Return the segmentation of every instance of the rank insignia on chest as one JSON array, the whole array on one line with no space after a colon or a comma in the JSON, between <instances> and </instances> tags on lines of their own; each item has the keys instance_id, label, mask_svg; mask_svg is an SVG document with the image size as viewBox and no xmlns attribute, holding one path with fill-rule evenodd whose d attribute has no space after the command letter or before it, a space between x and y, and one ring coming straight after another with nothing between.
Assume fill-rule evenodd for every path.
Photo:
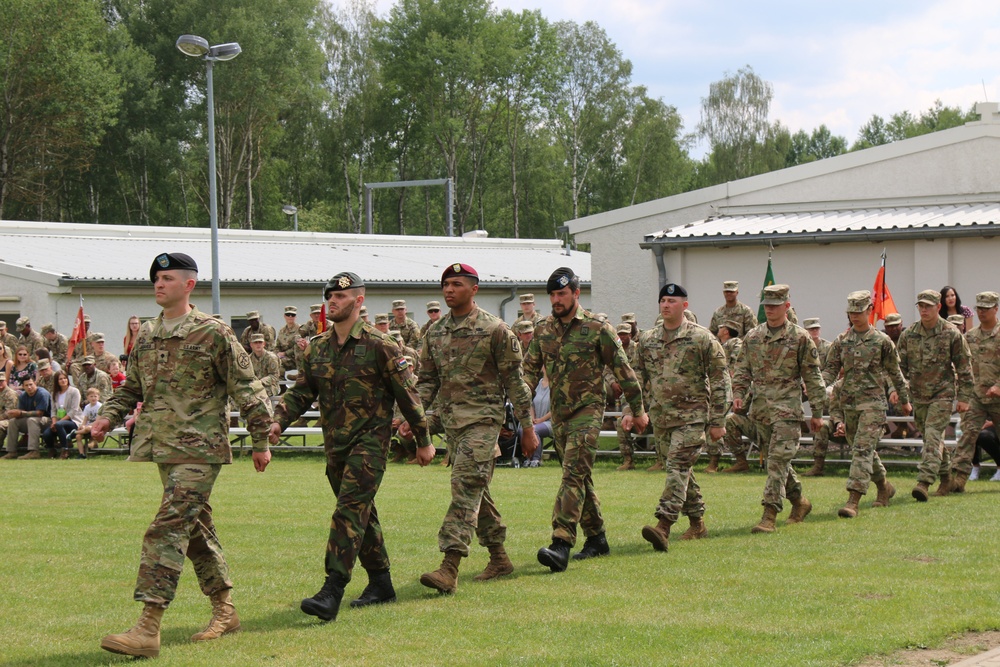
<instances>
[{"instance_id":1,"label":"rank insignia on chest","mask_svg":"<svg viewBox=\"0 0 1000 667\"><path fill-rule=\"evenodd\" d=\"M168 351L164 350L158 351L158 359L159 363L166 363L169 357Z\"/></svg>"}]
</instances>

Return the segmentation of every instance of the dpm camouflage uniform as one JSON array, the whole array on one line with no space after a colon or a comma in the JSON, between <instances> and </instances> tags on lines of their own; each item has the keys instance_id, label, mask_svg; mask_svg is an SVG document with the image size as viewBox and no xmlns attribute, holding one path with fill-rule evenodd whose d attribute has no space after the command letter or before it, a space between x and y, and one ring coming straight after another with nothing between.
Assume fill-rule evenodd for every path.
<instances>
[{"instance_id":1,"label":"dpm camouflage uniform","mask_svg":"<svg viewBox=\"0 0 1000 667\"><path fill-rule=\"evenodd\" d=\"M1000 425L1000 398L987 396L987 392L991 387L1000 385L1000 324L989 331L984 331L980 324L965 335L970 349L975 386L972 392L969 410L963 414L961 423L962 435L953 459L951 468L953 472L968 475L972 468L972 458L975 450L977 438L987 420L993 421L995 425Z\"/></svg>"},{"instance_id":2,"label":"dpm camouflage uniform","mask_svg":"<svg viewBox=\"0 0 1000 667\"><path fill-rule=\"evenodd\" d=\"M208 595L233 587L213 522L210 496L221 465L231 463L227 408L230 396L239 408L252 438L254 451L267 452L267 433L273 412L261 385L253 376L249 358L227 325L193 308L184 321L171 333L164 329L161 316L142 324L129 359L125 384L104 402L99 414L111 421L111 429L123 422L141 400L143 407L142 416L136 421L129 460L157 462L163 489L162 502L144 538L134 600L166 607L174 597L185 556L191 560L203 594Z\"/></svg>"},{"instance_id":3,"label":"dpm camouflage uniform","mask_svg":"<svg viewBox=\"0 0 1000 667\"><path fill-rule=\"evenodd\" d=\"M523 380L521 351L517 338L502 320L474 305L467 317L455 318L451 312L441 317L423 342L418 387L422 401L429 405L433 401L454 454L451 476L451 502L438 535L440 552L456 551L467 557L474 530L481 545L487 547L503 545L507 530L490 494L489 487L499 449L497 443L505 415L504 394L511 399L517 419L523 424L532 424L532 396Z\"/></svg>"},{"instance_id":4,"label":"dpm camouflage uniform","mask_svg":"<svg viewBox=\"0 0 1000 667\"><path fill-rule=\"evenodd\" d=\"M794 502L801 496L801 485L791 464L799 445L803 415L800 385L805 384L808 398L815 414L822 414L826 401L825 390L818 363L816 348L807 332L788 321L776 333L771 333L766 322L758 326L745 336L743 346L733 377L733 397L744 399L752 383L754 391L755 424L761 448L767 447L767 478L762 503L781 511L783 496Z\"/></svg>"},{"instance_id":5,"label":"dpm camouflage uniform","mask_svg":"<svg viewBox=\"0 0 1000 667\"><path fill-rule=\"evenodd\" d=\"M926 330L919 320L903 331L898 342L897 349L902 373L908 380L913 403L915 427L923 434L923 447L918 472L918 482L933 484L939 475L943 477L950 475L950 456L944 445L943 436L952 414L954 401L971 402L974 383L969 346L960 331L939 316L933 329Z\"/></svg>"},{"instance_id":6,"label":"dpm camouflage uniform","mask_svg":"<svg viewBox=\"0 0 1000 667\"><path fill-rule=\"evenodd\" d=\"M326 574L339 574L345 582L350 580L356 558L370 574L388 571L390 564L374 500L384 474L390 437L393 403L397 402L410 424L420 446L428 445L427 424L417 392L411 367L392 338L359 319L352 327L344 345L338 345L335 329L331 329L311 339L302 357L295 384L286 391L275 411L275 420L283 430L300 417L318 397L327 460L326 474L337 501L331 524L325 559Z\"/></svg>"},{"instance_id":7,"label":"dpm camouflage uniform","mask_svg":"<svg viewBox=\"0 0 1000 667\"><path fill-rule=\"evenodd\" d=\"M723 427L731 396L731 382L722 346L706 328L683 320L679 328L672 332L661 326L640 334L634 357L636 375L645 387L649 387L650 416L658 449L666 452L666 484L655 513L656 518L676 522L680 513L695 519L704 515L704 503L692 469L706 441L706 427Z\"/></svg>"},{"instance_id":8,"label":"dpm camouflage uniform","mask_svg":"<svg viewBox=\"0 0 1000 667\"><path fill-rule=\"evenodd\" d=\"M832 384L843 370L844 375L838 401L842 410L847 441L852 450L852 461L846 489L865 495L871 482L878 483L885 479L886 473L876 450L886 422L886 383L890 382L897 392L901 403L909 403L907 383L901 372L898 356L891 340L887 335L871 327L864 334L851 329L839 335L830 348L823 371L824 380ZM831 422L836 417L831 408Z\"/></svg>"},{"instance_id":9,"label":"dpm camouflage uniform","mask_svg":"<svg viewBox=\"0 0 1000 667\"><path fill-rule=\"evenodd\" d=\"M634 415L639 418L644 415L641 389L614 328L603 318L599 319L578 305L575 314L568 324L553 316L546 317L538 324L524 360L525 380L533 392L545 368L550 381L554 447L562 460L562 479L553 510L553 537L575 545L578 522L582 525L586 538L604 533L604 522L600 512L600 503L592 482L592 469L606 400L602 371L605 366L610 366Z\"/></svg>"}]
</instances>

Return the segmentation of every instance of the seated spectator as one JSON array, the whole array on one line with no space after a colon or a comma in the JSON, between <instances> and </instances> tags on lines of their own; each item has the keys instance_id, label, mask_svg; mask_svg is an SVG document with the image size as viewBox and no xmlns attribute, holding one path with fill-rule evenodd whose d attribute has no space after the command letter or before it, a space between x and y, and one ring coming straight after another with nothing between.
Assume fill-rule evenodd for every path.
<instances>
[{"instance_id":1,"label":"seated spectator","mask_svg":"<svg viewBox=\"0 0 1000 667\"><path fill-rule=\"evenodd\" d=\"M45 389L38 387L33 377L27 377L23 382L17 408L8 410L7 454L2 459L40 459L39 443L42 430L48 425L51 412L51 396ZM28 452L21 457L17 457L17 444L21 433L26 431L28 435Z\"/></svg>"},{"instance_id":2,"label":"seated spectator","mask_svg":"<svg viewBox=\"0 0 1000 667\"><path fill-rule=\"evenodd\" d=\"M84 443L85 436L89 436L91 429L91 425L96 418L102 405L100 401L100 391L95 387L91 387L87 392L87 403L82 410L82 418L79 426L76 431L75 440L78 453L77 459L87 459ZM93 442L89 447L93 450Z\"/></svg>"},{"instance_id":3,"label":"seated spectator","mask_svg":"<svg viewBox=\"0 0 1000 667\"><path fill-rule=\"evenodd\" d=\"M126 376L122 371L121 362L116 360L110 363L109 367L110 369L108 373L112 383L112 387L113 391L116 390L124 384L126 380Z\"/></svg>"},{"instance_id":4,"label":"seated spectator","mask_svg":"<svg viewBox=\"0 0 1000 667\"><path fill-rule=\"evenodd\" d=\"M551 417L551 397L547 374L543 372L542 377L537 385L533 399L533 409L535 416L533 426L539 441L539 446L532 455L525 463L525 467L540 467L542 458L542 439L546 437L551 439L553 435ZM517 432L519 441L524 428L520 425Z\"/></svg>"},{"instance_id":5,"label":"seated spectator","mask_svg":"<svg viewBox=\"0 0 1000 667\"><path fill-rule=\"evenodd\" d=\"M962 305L961 299L956 290L950 286L945 286L940 291L940 297L939 316L943 319L947 319L952 315L961 315L965 321L965 326L963 332L972 328L974 325L971 309Z\"/></svg>"},{"instance_id":6,"label":"seated spectator","mask_svg":"<svg viewBox=\"0 0 1000 667\"><path fill-rule=\"evenodd\" d=\"M19 345L16 350L13 369L8 378L8 381L14 388L23 390L24 381L29 378L35 380L37 376L37 365L31 359L29 350L25 345Z\"/></svg>"},{"instance_id":7,"label":"seated spectator","mask_svg":"<svg viewBox=\"0 0 1000 667\"><path fill-rule=\"evenodd\" d=\"M19 397L17 392L6 384L6 373L0 372L0 443L5 441L8 425L8 411L17 407Z\"/></svg>"},{"instance_id":8,"label":"seated spectator","mask_svg":"<svg viewBox=\"0 0 1000 667\"><path fill-rule=\"evenodd\" d=\"M49 359L42 359L36 365L36 382L39 387L46 389L50 395L54 395L55 391L55 373L53 370Z\"/></svg>"},{"instance_id":9,"label":"seated spectator","mask_svg":"<svg viewBox=\"0 0 1000 667\"><path fill-rule=\"evenodd\" d=\"M58 453L59 458L65 459L69 457L70 440L82 420L82 411L80 407L80 393L78 389L70 385L69 379L66 373L60 371L54 375L55 392L52 396L51 405L51 420L49 425L43 432L41 436L47 447L53 451L53 457L56 458L55 442L57 436L60 447Z\"/></svg>"},{"instance_id":10,"label":"seated spectator","mask_svg":"<svg viewBox=\"0 0 1000 667\"><path fill-rule=\"evenodd\" d=\"M13 371L14 363L14 352L10 347L0 342L0 371L6 378Z\"/></svg>"},{"instance_id":11,"label":"seated spectator","mask_svg":"<svg viewBox=\"0 0 1000 667\"><path fill-rule=\"evenodd\" d=\"M40 366L40 362L47 359L54 374L63 370L61 364L52 358L51 352L45 348L37 348L34 353L36 366Z\"/></svg>"},{"instance_id":12,"label":"seated spectator","mask_svg":"<svg viewBox=\"0 0 1000 667\"><path fill-rule=\"evenodd\" d=\"M993 458L997 465L997 472L991 477L990 481L1000 481L1000 440L993 422L987 422L977 438L976 446L973 458L973 467L968 479L971 481L979 480L981 457L981 451L985 451Z\"/></svg>"}]
</instances>

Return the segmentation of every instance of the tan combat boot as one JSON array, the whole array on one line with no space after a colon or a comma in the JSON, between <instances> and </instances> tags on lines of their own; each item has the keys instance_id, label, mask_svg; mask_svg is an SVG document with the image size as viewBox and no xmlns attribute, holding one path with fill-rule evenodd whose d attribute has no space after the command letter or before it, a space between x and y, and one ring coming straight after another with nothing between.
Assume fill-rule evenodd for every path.
<instances>
[{"instance_id":1,"label":"tan combat boot","mask_svg":"<svg viewBox=\"0 0 1000 667\"><path fill-rule=\"evenodd\" d=\"M654 472L661 471L665 470L662 460L658 460L654 464L647 469L647 472Z\"/></svg>"},{"instance_id":2,"label":"tan combat boot","mask_svg":"<svg viewBox=\"0 0 1000 667\"><path fill-rule=\"evenodd\" d=\"M721 456L722 455L717 454L711 456L709 463L705 471L707 473L714 473L718 472L719 468L718 468Z\"/></svg>"},{"instance_id":3,"label":"tan combat boot","mask_svg":"<svg viewBox=\"0 0 1000 667\"><path fill-rule=\"evenodd\" d=\"M474 577L474 581L485 581L511 574L514 569L512 564L502 545L492 545L489 547L490 559L484 571Z\"/></svg>"},{"instance_id":4,"label":"tan combat boot","mask_svg":"<svg viewBox=\"0 0 1000 667\"><path fill-rule=\"evenodd\" d=\"M896 490L895 488L886 478L875 483L878 492L876 500L872 504L872 508L881 507L889 507L890 499L895 496Z\"/></svg>"},{"instance_id":5,"label":"tan combat boot","mask_svg":"<svg viewBox=\"0 0 1000 667\"><path fill-rule=\"evenodd\" d=\"M223 635L239 631L241 626L239 618L231 599L231 593L230 589L214 592L210 597L212 608L212 616L204 630L191 636L191 641L203 641L217 639Z\"/></svg>"},{"instance_id":6,"label":"tan combat boot","mask_svg":"<svg viewBox=\"0 0 1000 667\"><path fill-rule=\"evenodd\" d=\"M420 583L427 587L436 589L440 592L449 594L454 593L457 589L457 573L462 557L461 553L455 550L451 550L446 552L441 565L436 571L422 574L420 578Z\"/></svg>"},{"instance_id":7,"label":"tan combat boot","mask_svg":"<svg viewBox=\"0 0 1000 667\"><path fill-rule=\"evenodd\" d=\"M748 471L750 468L745 454L734 454L734 464L730 467L722 471L724 473L736 473Z\"/></svg>"},{"instance_id":8,"label":"tan combat boot","mask_svg":"<svg viewBox=\"0 0 1000 667\"><path fill-rule=\"evenodd\" d=\"M777 515L777 509L770 505L766 505L765 504L761 521L751 529L751 533L771 533L775 532L775 523Z\"/></svg>"},{"instance_id":9,"label":"tan combat boot","mask_svg":"<svg viewBox=\"0 0 1000 667\"><path fill-rule=\"evenodd\" d=\"M910 494L918 501L921 502L926 502L929 497L929 484L925 482L918 482Z\"/></svg>"},{"instance_id":10,"label":"tan combat boot","mask_svg":"<svg viewBox=\"0 0 1000 667\"><path fill-rule=\"evenodd\" d=\"M147 602L138 620L132 628L124 633L107 635L101 640L101 648L113 653L139 657L153 658L158 657L160 644L160 623L165 609Z\"/></svg>"},{"instance_id":11,"label":"tan combat boot","mask_svg":"<svg viewBox=\"0 0 1000 667\"><path fill-rule=\"evenodd\" d=\"M626 471L635 469L635 465L631 454L625 454L624 457L624 461L622 465L617 468L618 471Z\"/></svg>"},{"instance_id":12,"label":"tan combat boot","mask_svg":"<svg viewBox=\"0 0 1000 667\"><path fill-rule=\"evenodd\" d=\"M804 476L809 477L818 477L824 475L825 459L825 455L815 455L813 466L807 471L801 474Z\"/></svg>"},{"instance_id":13,"label":"tan combat boot","mask_svg":"<svg viewBox=\"0 0 1000 667\"><path fill-rule=\"evenodd\" d=\"M684 532L680 538L682 540L693 540L705 538L708 532L704 522L703 517L689 517L690 527Z\"/></svg>"},{"instance_id":14,"label":"tan combat boot","mask_svg":"<svg viewBox=\"0 0 1000 667\"><path fill-rule=\"evenodd\" d=\"M950 490L953 493L965 493L966 482L969 480L969 475L965 473L956 473L952 478Z\"/></svg>"},{"instance_id":15,"label":"tan combat boot","mask_svg":"<svg viewBox=\"0 0 1000 667\"><path fill-rule=\"evenodd\" d=\"M859 503L861 499L862 495L860 492L854 491L849 491L849 498L845 506L838 511L838 515L843 518L853 518L857 516Z\"/></svg>"},{"instance_id":16,"label":"tan combat boot","mask_svg":"<svg viewBox=\"0 0 1000 667\"><path fill-rule=\"evenodd\" d=\"M950 475L945 475L940 477L940 483L938 488L933 495L940 497L946 496L950 494L952 490L952 481Z\"/></svg>"},{"instance_id":17,"label":"tan combat boot","mask_svg":"<svg viewBox=\"0 0 1000 667\"><path fill-rule=\"evenodd\" d=\"M795 524L803 522L806 516L811 512L812 508L811 502L803 496L799 497L791 501L792 508L789 517L785 524Z\"/></svg>"},{"instance_id":18,"label":"tan combat boot","mask_svg":"<svg viewBox=\"0 0 1000 667\"><path fill-rule=\"evenodd\" d=\"M645 525L641 532L643 538L652 544L654 550L664 552L668 551L670 528L674 523L660 517L656 526Z\"/></svg>"}]
</instances>

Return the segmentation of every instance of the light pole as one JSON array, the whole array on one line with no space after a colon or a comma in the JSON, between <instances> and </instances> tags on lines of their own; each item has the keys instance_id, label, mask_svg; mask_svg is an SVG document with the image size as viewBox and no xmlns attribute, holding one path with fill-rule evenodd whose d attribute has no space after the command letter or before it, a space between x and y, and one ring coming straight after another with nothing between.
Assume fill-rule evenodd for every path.
<instances>
[{"instance_id":1,"label":"light pole","mask_svg":"<svg viewBox=\"0 0 1000 667\"><path fill-rule=\"evenodd\" d=\"M241 53L241 47L235 42L222 44L210 47L204 38L194 35L181 35L176 42L176 47L186 55L206 60L207 76L208 137L209 170L211 247L212 261L212 312L217 313L221 312L218 248L218 226L216 168L213 77L213 62L231 60Z\"/></svg>"},{"instance_id":2,"label":"light pole","mask_svg":"<svg viewBox=\"0 0 1000 667\"><path fill-rule=\"evenodd\" d=\"M293 205L286 205L282 207L282 211L287 215L293 218L293 231L298 232L297 212L297 208Z\"/></svg>"}]
</instances>

